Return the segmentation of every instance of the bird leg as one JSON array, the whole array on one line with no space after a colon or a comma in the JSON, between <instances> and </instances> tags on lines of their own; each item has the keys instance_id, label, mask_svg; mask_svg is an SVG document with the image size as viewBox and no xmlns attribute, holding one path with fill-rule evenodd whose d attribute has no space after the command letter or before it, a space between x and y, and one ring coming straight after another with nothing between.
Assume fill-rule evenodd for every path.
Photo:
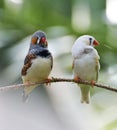
<instances>
[{"instance_id":1,"label":"bird leg","mask_svg":"<svg viewBox=\"0 0 117 130\"><path fill-rule=\"evenodd\" d=\"M49 78L47 78L45 79L47 87L48 85L51 86L51 80L53 79Z\"/></svg>"},{"instance_id":2,"label":"bird leg","mask_svg":"<svg viewBox=\"0 0 117 130\"><path fill-rule=\"evenodd\" d=\"M77 83L78 82L82 81L80 77L76 76L75 75L74 79Z\"/></svg>"},{"instance_id":3,"label":"bird leg","mask_svg":"<svg viewBox=\"0 0 117 130\"><path fill-rule=\"evenodd\" d=\"M92 89L93 88L96 82L97 81L93 80L91 82Z\"/></svg>"},{"instance_id":4,"label":"bird leg","mask_svg":"<svg viewBox=\"0 0 117 130\"><path fill-rule=\"evenodd\" d=\"M24 84L26 87L32 86L30 85L34 83L27 80Z\"/></svg>"}]
</instances>

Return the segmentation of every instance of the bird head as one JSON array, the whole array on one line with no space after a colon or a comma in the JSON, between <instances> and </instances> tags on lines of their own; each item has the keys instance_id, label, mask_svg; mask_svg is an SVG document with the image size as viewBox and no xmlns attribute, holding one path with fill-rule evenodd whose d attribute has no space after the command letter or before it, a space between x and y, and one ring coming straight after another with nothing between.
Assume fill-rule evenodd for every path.
<instances>
[{"instance_id":1,"label":"bird head","mask_svg":"<svg viewBox=\"0 0 117 130\"><path fill-rule=\"evenodd\" d=\"M79 45L79 43L90 46L94 47L95 46L99 45L99 43L93 36L87 35L82 35L84 36L80 36L76 41L76 43L78 43Z\"/></svg>"},{"instance_id":2,"label":"bird head","mask_svg":"<svg viewBox=\"0 0 117 130\"><path fill-rule=\"evenodd\" d=\"M46 35L43 31L36 31L32 36L31 41L30 48L41 47L43 48L47 48L48 44L47 42Z\"/></svg>"},{"instance_id":3,"label":"bird head","mask_svg":"<svg viewBox=\"0 0 117 130\"><path fill-rule=\"evenodd\" d=\"M80 53L84 51L84 48L89 47L87 48L92 48L98 45L99 45L99 43L93 36L87 35L83 35L79 37L75 42L72 48L72 53L73 57L77 57L77 56L82 54Z\"/></svg>"}]
</instances>

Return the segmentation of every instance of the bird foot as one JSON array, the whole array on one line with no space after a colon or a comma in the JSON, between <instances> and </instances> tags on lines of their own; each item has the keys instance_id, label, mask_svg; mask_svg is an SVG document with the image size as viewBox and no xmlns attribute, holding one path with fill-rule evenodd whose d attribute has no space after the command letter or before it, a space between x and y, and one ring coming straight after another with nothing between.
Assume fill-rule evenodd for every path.
<instances>
[{"instance_id":1,"label":"bird foot","mask_svg":"<svg viewBox=\"0 0 117 130\"><path fill-rule=\"evenodd\" d=\"M81 78L80 79L77 75L74 79L77 83L78 82L82 81Z\"/></svg>"},{"instance_id":2,"label":"bird foot","mask_svg":"<svg viewBox=\"0 0 117 130\"><path fill-rule=\"evenodd\" d=\"M51 86L51 81L52 79L51 78L47 78L46 80L45 78L46 84L47 86Z\"/></svg>"},{"instance_id":3,"label":"bird foot","mask_svg":"<svg viewBox=\"0 0 117 130\"><path fill-rule=\"evenodd\" d=\"M92 88L93 88L96 82L97 81L92 80L91 83Z\"/></svg>"},{"instance_id":4,"label":"bird foot","mask_svg":"<svg viewBox=\"0 0 117 130\"><path fill-rule=\"evenodd\" d=\"M33 84L33 82L27 81L23 84L28 87L32 84Z\"/></svg>"}]
</instances>

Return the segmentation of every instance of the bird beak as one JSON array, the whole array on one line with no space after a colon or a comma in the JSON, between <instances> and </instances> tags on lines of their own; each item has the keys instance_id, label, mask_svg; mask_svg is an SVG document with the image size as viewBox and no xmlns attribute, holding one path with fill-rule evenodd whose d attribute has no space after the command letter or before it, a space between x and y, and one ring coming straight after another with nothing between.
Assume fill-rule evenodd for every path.
<instances>
[{"instance_id":1,"label":"bird beak","mask_svg":"<svg viewBox=\"0 0 117 130\"><path fill-rule=\"evenodd\" d=\"M45 37L42 37L40 41L40 43L44 45L44 46L48 46L48 43Z\"/></svg>"},{"instance_id":2,"label":"bird beak","mask_svg":"<svg viewBox=\"0 0 117 130\"><path fill-rule=\"evenodd\" d=\"M44 37L42 37L40 41L42 42L40 43L45 43L46 42L46 38Z\"/></svg>"},{"instance_id":3,"label":"bird beak","mask_svg":"<svg viewBox=\"0 0 117 130\"><path fill-rule=\"evenodd\" d=\"M99 43L96 39L95 41L94 39L93 44L95 46L99 45Z\"/></svg>"}]
</instances>

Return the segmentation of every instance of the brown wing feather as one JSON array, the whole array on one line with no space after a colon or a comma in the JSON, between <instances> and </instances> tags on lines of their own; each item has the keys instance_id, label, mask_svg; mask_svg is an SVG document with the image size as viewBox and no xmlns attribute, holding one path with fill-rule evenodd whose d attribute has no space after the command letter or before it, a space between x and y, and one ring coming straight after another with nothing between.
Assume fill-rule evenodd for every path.
<instances>
[{"instance_id":1,"label":"brown wing feather","mask_svg":"<svg viewBox=\"0 0 117 130\"><path fill-rule=\"evenodd\" d=\"M37 57L33 54L28 54L25 59L23 68L22 69L21 74L22 76L27 74L28 67L29 68L30 68L32 64L31 60L36 58Z\"/></svg>"}]
</instances>

